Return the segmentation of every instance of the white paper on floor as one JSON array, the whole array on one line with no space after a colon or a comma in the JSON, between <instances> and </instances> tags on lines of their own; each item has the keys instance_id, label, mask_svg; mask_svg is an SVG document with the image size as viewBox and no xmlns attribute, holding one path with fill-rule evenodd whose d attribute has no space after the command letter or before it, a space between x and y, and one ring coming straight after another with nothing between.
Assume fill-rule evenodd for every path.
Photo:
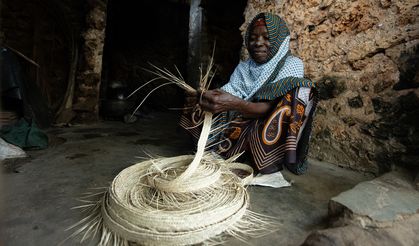
<instances>
[{"instance_id":1,"label":"white paper on floor","mask_svg":"<svg viewBox=\"0 0 419 246\"><path fill-rule=\"evenodd\" d=\"M259 174L254 177L250 184L251 185L266 186L276 188L284 187L288 187L292 185L286 180L285 179L280 171L274 173L270 174L263 174L265 175Z\"/></svg>"},{"instance_id":2,"label":"white paper on floor","mask_svg":"<svg viewBox=\"0 0 419 246\"><path fill-rule=\"evenodd\" d=\"M1 137L0 139L0 160L2 160L12 158L22 158L27 157L27 154L19 147L6 142Z\"/></svg>"}]
</instances>

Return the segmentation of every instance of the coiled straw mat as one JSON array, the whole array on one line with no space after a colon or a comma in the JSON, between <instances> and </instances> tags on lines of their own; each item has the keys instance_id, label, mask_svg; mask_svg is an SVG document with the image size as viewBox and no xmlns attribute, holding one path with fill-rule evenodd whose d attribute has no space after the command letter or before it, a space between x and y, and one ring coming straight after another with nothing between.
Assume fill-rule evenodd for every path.
<instances>
[{"instance_id":1,"label":"coiled straw mat","mask_svg":"<svg viewBox=\"0 0 419 246\"><path fill-rule=\"evenodd\" d=\"M86 217L68 229L78 228L70 237L81 234L81 242L89 238L98 238L97 245L169 245L216 244L222 243L226 234L244 240L248 237L259 237L274 231L277 225L271 217L249 211L249 196L244 186L253 176L251 168L223 159L214 154L204 152L209 134L211 130L212 114L205 112L203 125L195 156L187 155L168 158L153 159L135 164L121 171L106 190L86 195L82 200L85 204L77 207L85 213ZM191 90L186 83L174 77L165 70L160 69L158 75L163 74L168 76L167 80L178 81L179 86ZM241 179L230 170L241 169L249 173L245 179ZM205 82L209 79L210 67L201 80Z\"/></svg>"}]
</instances>

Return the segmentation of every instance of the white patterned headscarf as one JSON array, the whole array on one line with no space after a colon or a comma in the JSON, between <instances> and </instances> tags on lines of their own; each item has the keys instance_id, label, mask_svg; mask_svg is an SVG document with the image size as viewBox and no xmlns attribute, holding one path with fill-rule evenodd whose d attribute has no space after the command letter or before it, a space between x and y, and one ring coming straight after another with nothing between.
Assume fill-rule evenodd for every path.
<instances>
[{"instance_id":1,"label":"white patterned headscarf","mask_svg":"<svg viewBox=\"0 0 419 246\"><path fill-rule=\"evenodd\" d=\"M264 17L268 31L269 40L271 44L271 48L270 52L274 56L264 64L258 64L250 58L240 63L232 74L228 83L220 88L223 90L233 95L245 100L251 99L260 88L267 83L275 83L284 78L291 77L303 78L304 74L304 68L303 63L300 59L289 54L289 46L290 38L288 29L286 26L284 21L278 16L266 13L263 13L256 16L249 25L246 37L246 45L248 42L248 38L250 30L254 21L262 16Z\"/></svg>"}]
</instances>

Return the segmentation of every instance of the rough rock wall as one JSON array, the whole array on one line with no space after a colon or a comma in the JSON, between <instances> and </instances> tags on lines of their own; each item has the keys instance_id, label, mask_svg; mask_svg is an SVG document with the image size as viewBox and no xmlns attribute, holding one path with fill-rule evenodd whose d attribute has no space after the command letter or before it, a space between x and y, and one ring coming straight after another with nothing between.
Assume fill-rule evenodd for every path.
<instances>
[{"instance_id":1,"label":"rough rock wall","mask_svg":"<svg viewBox=\"0 0 419 246\"><path fill-rule=\"evenodd\" d=\"M73 108L77 113L79 120L88 121L96 121L99 117L99 95L101 82L102 64L103 50L105 38L106 16L107 0L89 0L87 3L88 12L86 16L86 29L82 34L83 42L82 55L82 60L79 65L79 69L76 80L77 88L75 94L75 101Z\"/></svg>"},{"instance_id":2,"label":"rough rock wall","mask_svg":"<svg viewBox=\"0 0 419 246\"><path fill-rule=\"evenodd\" d=\"M291 31L291 48L293 53L304 60L306 76L318 82L320 98L313 131L310 156L355 169L377 173L387 171L393 164L408 166L417 165L419 149L419 68L419 4L417 0L360 0L356 1L336 0L249 0L245 13L246 23L258 12L273 12L282 16L286 21ZM245 30L246 24L241 29Z\"/></svg>"}]
</instances>

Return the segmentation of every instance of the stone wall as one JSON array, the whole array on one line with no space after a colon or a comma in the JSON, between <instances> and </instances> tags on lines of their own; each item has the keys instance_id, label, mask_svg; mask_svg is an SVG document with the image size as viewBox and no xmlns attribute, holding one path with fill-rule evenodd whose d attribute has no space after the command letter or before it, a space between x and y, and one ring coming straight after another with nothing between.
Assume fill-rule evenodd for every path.
<instances>
[{"instance_id":1,"label":"stone wall","mask_svg":"<svg viewBox=\"0 0 419 246\"><path fill-rule=\"evenodd\" d=\"M49 110L58 117L54 121L68 123L75 115L84 120L98 120L98 112L99 92L102 69L102 60L106 21L106 0L91 0L87 1L77 0L36 0L32 1L16 0L5 0L3 2L1 18L5 44L15 49L36 62L40 67L36 67L23 63L25 79L38 85L41 91L40 101L45 100Z\"/></svg>"},{"instance_id":2,"label":"stone wall","mask_svg":"<svg viewBox=\"0 0 419 246\"><path fill-rule=\"evenodd\" d=\"M249 0L245 13L246 23L258 12L276 12L285 19L291 31L291 48L293 53L304 60L306 76L318 82L320 98L313 131L310 156L358 170L380 173L389 170L394 164L408 166L417 165L419 149L419 75L418 71L419 51L419 6L417 0L360 0L356 1L334 0ZM240 29L245 30L246 24Z\"/></svg>"},{"instance_id":3,"label":"stone wall","mask_svg":"<svg viewBox=\"0 0 419 246\"><path fill-rule=\"evenodd\" d=\"M77 113L79 120L86 121L95 121L99 119L99 97L101 81L103 51L105 39L106 18L107 10L107 0L89 0L87 3L87 14L85 18L85 29L81 34L83 39L81 60L76 78L75 99L73 108Z\"/></svg>"}]
</instances>

